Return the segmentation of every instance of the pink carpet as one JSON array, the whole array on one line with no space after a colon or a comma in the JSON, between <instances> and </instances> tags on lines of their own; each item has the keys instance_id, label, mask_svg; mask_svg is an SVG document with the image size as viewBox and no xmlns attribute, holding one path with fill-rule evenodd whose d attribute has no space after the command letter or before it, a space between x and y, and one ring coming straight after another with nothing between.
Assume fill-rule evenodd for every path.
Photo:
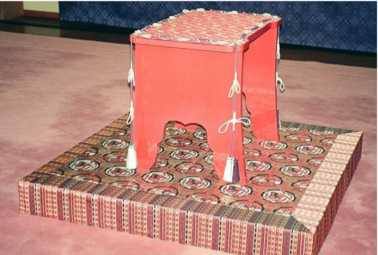
<instances>
[{"instance_id":1,"label":"pink carpet","mask_svg":"<svg viewBox=\"0 0 378 255\"><path fill-rule=\"evenodd\" d=\"M128 111L129 98L126 78L129 65L129 47L122 45L0 32L0 110L1 114L0 131L0 159L2 163L0 185L0 253L5 254L191 254L222 254L215 251L161 241L154 239L23 214L18 213L17 181L73 146ZM376 69L331 65L312 62L281 61L280 74L287 86L286 92L278 97L282 120L364 131L363 155L354 177L340 207L333 226L319 254L376 254L377 238L376 216L377 150L377 82Z\"/></svg>"}]
</instances>

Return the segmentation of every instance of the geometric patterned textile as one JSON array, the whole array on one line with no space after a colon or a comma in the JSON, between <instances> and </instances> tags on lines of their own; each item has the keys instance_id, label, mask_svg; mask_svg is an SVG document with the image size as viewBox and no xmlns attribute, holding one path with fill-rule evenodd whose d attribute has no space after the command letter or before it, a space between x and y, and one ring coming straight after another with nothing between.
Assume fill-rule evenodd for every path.
<instances>
[{"instance_id":1,"label":"geometric patterned textile","mask_svg":"<svg viewBox=\"0 0 378 255\"><path fill-rule=\"evenodd\" d=\"M342 199L351 180L360 158L362 145L362 132L283 122L280 131L281 142L257 141L250 127L244 128L244 145L248 183L244 185L223 182L215 175L212 159L212 153L206 141L206 131L200 126L193 132L175 126L173 121L167 124L166 135L160 144L156 164L147 172L126 169L125 164L130 135L125 115L19 181L20 212L130 233L237 254L317 254L329 231Z\"/></svg>"},{"instance_id":2,"label":"geometric patterned textile","mask_svg":"<svg viewBox=\"0 0 378 255\"><path fill-rule=\"evenodd\" d=\"M210 10L236 11L250 13L269 13L280 16L283 21L280 37L280 42L287 44L311 46L324 48L348 50L377 53L377 2L371 2L110 2L60 2L60 20L82 22L136 29L140 29L146 26L182 12L183 9L193 9L202 8Z\"/></svg>"},{"instance_id":3,"label":"geometric patterned textile","mask_svg":"<svg viewBox=\"0 0 378 255\"><path fill-rule=\"evenodd\" d=\"M262 15L258 14L250 14L233 12L211 11L206 11L203 9L191 10L193 11L186 10L185 12L172 16L167 19L138 30L133 33L133 37L146 38L161 40L220 45L227 46L241 45L248 42L248 38L262 28L272 22L278 22L281 18L266 13Z\"/></svg>"}]
</instances>

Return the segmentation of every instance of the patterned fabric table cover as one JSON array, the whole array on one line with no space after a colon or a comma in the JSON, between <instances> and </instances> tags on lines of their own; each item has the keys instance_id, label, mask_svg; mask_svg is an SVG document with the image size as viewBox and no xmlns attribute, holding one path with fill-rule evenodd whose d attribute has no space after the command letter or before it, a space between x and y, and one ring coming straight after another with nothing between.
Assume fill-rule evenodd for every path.
<instances>
[{"instance_id":1,"label":"patterned fabric table cover","mask_svg":"<svg viewBox=\"0 0 378 255\"><path fill-rule=\"evenodd\" d=\"M268 13L262 14L257 14L239 13L235 11L228 12L220 11L206 11L203 9L185 10L182 13L172 16L165 20L155 23L135 32L132 36L151 39L176 41L181 42L187 42L205 44L210 44L228 46L241 45L248 42L248 37L255 33L272 22L277 22L281 20L278 16L275 16Z\"/></svg>"}]
</instances>

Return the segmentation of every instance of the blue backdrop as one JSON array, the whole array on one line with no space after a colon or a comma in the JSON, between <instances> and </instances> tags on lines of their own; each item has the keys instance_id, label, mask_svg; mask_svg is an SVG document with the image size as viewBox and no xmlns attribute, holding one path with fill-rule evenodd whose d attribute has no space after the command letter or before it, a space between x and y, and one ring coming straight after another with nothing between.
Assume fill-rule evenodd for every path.
<instances>
[{"instance_id":1,"label":"blue backdrop","mask_svg":"<svg viewBox=\"0 0 378 255\"><path fill-rule=\"evenodd\" d=\"M287 44L311 46L327 48L360 51L377 53L377 2L371 2L60 2L60 19L66 21L85 22L120 27L139 29L149 24L166 18L171 15L179 13L184 9L192 9L201 8L219 10L262 13L266 12L283 17L280 41Z\"/></svg>"}]
</instances>

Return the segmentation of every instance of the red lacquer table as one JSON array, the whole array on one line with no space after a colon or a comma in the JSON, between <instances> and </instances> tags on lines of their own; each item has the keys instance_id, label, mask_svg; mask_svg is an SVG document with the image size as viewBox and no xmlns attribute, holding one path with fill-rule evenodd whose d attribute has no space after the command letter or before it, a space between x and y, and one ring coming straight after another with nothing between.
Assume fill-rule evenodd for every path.
<instances>
[{"instance_id":1,"label":"red lacquer table","mask_svg":"<svg viewBox=\"0 0 378 255\"><path fill-rule=\"evenodd\" d=\"M198 9L193 11L187 11L137 31L131 35L131 40L135 45L135 98L134 137L138 158L138 169L148 169L154 164L158 144L162 140L167 122L176 121L185 125L198 124L206 128L208 143L213 153L213 160L217 174L221 179L230 149L231 129L221 135L218 131L220 126L232 118L233 100L228 97L235 76L240 84L241 93L236 94L236 119L242 118L242 94L246 96L246 104L251 116L251 121L254 134L260 140L279 141L276 98L276 58L278 31L281 20L278 16L216 11L206 11ZM243 146L242 123L235 123L236 153L239 162L241 182L245 183L245 170ZM183 150L191 160L191 152Z\"/></svg>"}]
</instances>

